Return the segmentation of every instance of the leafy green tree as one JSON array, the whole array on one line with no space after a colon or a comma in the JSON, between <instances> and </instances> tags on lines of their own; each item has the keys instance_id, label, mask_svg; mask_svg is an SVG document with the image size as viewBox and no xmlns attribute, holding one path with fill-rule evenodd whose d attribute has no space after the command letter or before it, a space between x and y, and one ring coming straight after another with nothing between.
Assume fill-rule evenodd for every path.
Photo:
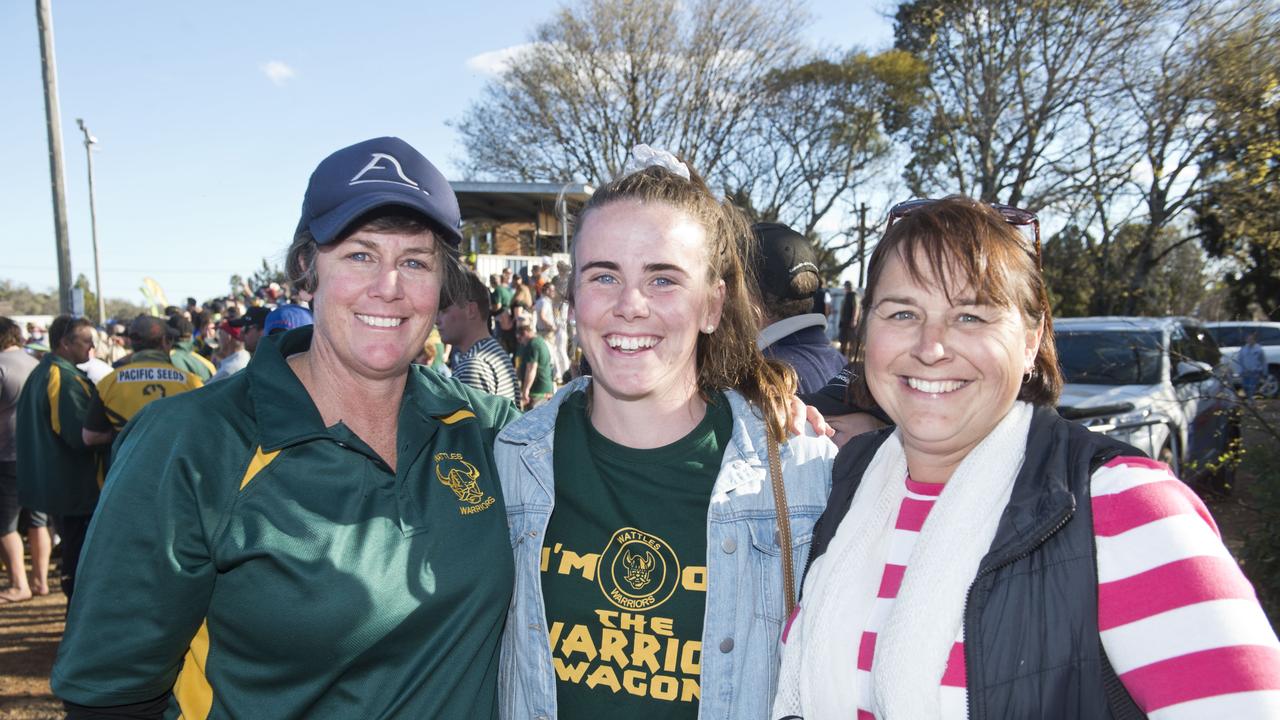
<instances>
[{"instance_id":1,"label":"leafy green tree","mask_svg":"<svg viewBox=\"0 0 1280 720\"><path fill-rule=\"evenodd\" d=\"M1175 229L1166 227L1157 232L1156 250L1162 261L1153 269L1149 283L1136 298L1130 297L1129 275L1133 266L1132 259L1139 251L1151 229L1140 223L1129 223L1119 228L1112 243L1104 245L1090 234L1072 225L1044 242L1043 263L1054 317L1068 317L1092 315L1195 315L1209 293L1209 279L1205 271L1204 253Z\"/></svg>"},{"instance_id":2,"label":"leafy green tree","mask_svg":"<svg viewBox=\"0 0 1280 720\"><path fill-rule=\"evenodd\" d=\"M268 286L273 282L282 286L287 283L287 276L281 267L269 263L264 257L261 266L250 275L248 282L250 288L255 291L262 287Z\"/></svg>"},{"instance_id":3,"label":"leafy green tree","mask_svg":"<svg viewBox=\"0 0 1280 720\"><path fill-rule=\"evenodd\" d=\"M1091 299L1096 291L1097 269L1093 253L1094 241L1086 232L1076 226L1070 226L1046 240L1042 246L1044 275L1049 292L1053 317L1076 317L1090 315Z\"/></svg>"},{"instance_id":4,"label":"leafy green tree","mask_svg":"<svg viewBox=\"0 0 1280 720\"><path fill-rule=\"evenodd\" d=\"M84 310L85 317L98 325L102 325L103 319L98 316L98 306L96 294L92 291L92 287L90 282L85 274L81 273L73 284L73 288L81 290L83 294Z\"/></svg>"},{"instance_id":5,"label":"leafy green tree","mask_svg":"<svg viewBox=\"0 0 1280 720\"><path fill-rule=\"evenodd\" d=\"M60 307L57 293L52 290L43 293L34 291L24 284L18 284L8 279L0 279L0 305L5 306L8 312L15 315L55 315L59 313Z\"/></svg>"},{"instance_id":6,"label":"leafy green tree","mask_svg":"<svg viewBox=\"0 0 1280 720\"><path fill-rule=\"evenodd\" d=\"M1203 162L1208 180L1196 211L1196 224L1203 234L1203 246L1212 256L1229 260L1236 268L1229 275L1232 315L1248 318L1250 305L1257 304L1272 320L1280 317L1280 121L1280 41L1274 28L1280 27L1279 11L1274 4L1245 18L1239 31L1225 38L1210 67L1216 121L1221 130Z\"/></svg>"}]
</instances>

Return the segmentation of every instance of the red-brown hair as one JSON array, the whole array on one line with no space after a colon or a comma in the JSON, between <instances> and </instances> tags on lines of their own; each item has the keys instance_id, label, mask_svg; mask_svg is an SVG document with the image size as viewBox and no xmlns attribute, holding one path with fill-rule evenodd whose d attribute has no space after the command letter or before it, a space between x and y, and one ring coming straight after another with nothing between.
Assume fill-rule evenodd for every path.
<instances>
[{"instance_id":1,"label":"red-brown hair","mask_svg":"<svg viewBox=\"0 0 1280 720\"><path fill-rule=\"evenodd\" d=\"M870 312L881 294L880 281L887 261L895 256L902 260L909 277L918 284L935 277L949 301L959 288L971 288L980 303L1018 309L1029 329L1043 321L1043 331L1031 374L1020 388L1018 399L1037 405L1054 406L1062 390L1063 380L1058 364L1049 300L1043 276L1023 236L990 206L962 196L952 196L918 208L891 226L871 255L864 305ZM848 390L851 401L862 408L876 405L866 384L864 362L867 321L858 326L851 381Z\"/></svg>"}]
</instances>

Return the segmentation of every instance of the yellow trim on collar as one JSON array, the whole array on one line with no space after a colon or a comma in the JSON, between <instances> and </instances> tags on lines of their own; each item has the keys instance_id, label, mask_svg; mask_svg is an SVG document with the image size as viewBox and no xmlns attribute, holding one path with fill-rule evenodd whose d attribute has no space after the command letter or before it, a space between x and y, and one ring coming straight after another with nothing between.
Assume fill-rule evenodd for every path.
<instances>
[{"instance_id":1,"label":"yellow trim on collar","mask_svg":"<svg viewBox=\"0 0 1280 720\"><path fill-rule=\"evenodd\" d=\"M264 453L261 447L259 447L245 472L239 487L242 491L252 479L262 470L276 458L280 451L278 450L268 453Z\"/></svg>"},{"instance_id":2,"label":"yellow trim on collar","mask_svg":"<svg viewBox=\"0 0 1280 720\"><path fill-rule=\"evenodd\" d=\"M451 425L465 419L475 417L475 415L472 411L465 409L461 409L449 415L439 418L440 422L446 425Z\"/></svg>"}]
</instances>

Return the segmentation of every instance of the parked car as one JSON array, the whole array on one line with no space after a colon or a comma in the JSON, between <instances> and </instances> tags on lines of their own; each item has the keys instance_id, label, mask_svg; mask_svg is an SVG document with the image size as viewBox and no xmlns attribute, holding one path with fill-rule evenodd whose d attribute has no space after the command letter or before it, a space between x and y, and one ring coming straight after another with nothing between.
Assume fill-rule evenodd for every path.
<instances>
[{"instance_id":1,"label":"parked car","mask_svg":"<svg viewBox=\"0 0 1280 720\"><path fill-rule=\"evenodd\" d=\"M1204 479L1219 487L1230 487L1235 464L1221 461L1240 434L1237 399L1225 378L1221 355L1212 338L1196 320L1185 318L1096 317L1055 319L1055 337L1066 384L1058 409L1062 416L1126 442L1169 465L1179 477L1187 480Z\"/></svg>"},{"instance_id":2,"label":"parked car","mask_svg":"<svg viewBox=\"0 0 1280 720\"><path fill-rule=\"evenodd\" d=\"M1205 329L1212 335L1220 350L1227 359L1237 385L1242 374L1240 366L1236 358L1241 347L1245 345L1249 333L1256 333L1266 359L1269 372L1259 385L1258 392L1265 397L1273 398L1280 394L1280 323L1255 321L1205 322Z\"/></svg>"}]
</instances>

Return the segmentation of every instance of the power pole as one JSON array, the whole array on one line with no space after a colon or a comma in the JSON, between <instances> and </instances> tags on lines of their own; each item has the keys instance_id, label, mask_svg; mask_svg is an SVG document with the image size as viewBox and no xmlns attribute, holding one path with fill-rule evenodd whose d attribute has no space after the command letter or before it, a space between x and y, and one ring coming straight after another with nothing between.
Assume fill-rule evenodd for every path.
<instances>
[{"instance_id":1,"label":"power pole","mask_svg":"<svg viewBox=\"0 0 1280 720\"><path fill-rule=\"evenodd\" d=\"M92 146L97 143L97 139L90 133L82 118L77 118L77 123L84 135L84 143L86 151L91 224L91 231L94 260L95 283L99 325L104 325L106 321L105 310L105 302L101 283L99 247L96 229L96 217L93 166L92 161Z\"/></svg>"},{"instance_id":2,"label":"power pole","mask_svg":"<svg viewBox=\"0 0 1280 720\"><path fill-rule=\"evenodd\" d=\"M52 18L49 0L36 0L37 19L40 42L49 149L55 230L55 236L59 282L59 305L61 314L69 314L71 310L71 290L72 284L63 165L63 155L60 128L60 113L58 99Z\"/></svg>"},{"instance_id":3,"label":"power pole","mask_svg":"<svg viewBox=\"0 0 1280 720\"><path fill-rule=\"evenodd\" d=\"M858 275L859 279L857 287L860 289L865 287L867 258L866 257L866 238L868 229L866 223L867 205L861 202L859 210L858 243L859 273Z\"/></svg>"}]
</instances>

